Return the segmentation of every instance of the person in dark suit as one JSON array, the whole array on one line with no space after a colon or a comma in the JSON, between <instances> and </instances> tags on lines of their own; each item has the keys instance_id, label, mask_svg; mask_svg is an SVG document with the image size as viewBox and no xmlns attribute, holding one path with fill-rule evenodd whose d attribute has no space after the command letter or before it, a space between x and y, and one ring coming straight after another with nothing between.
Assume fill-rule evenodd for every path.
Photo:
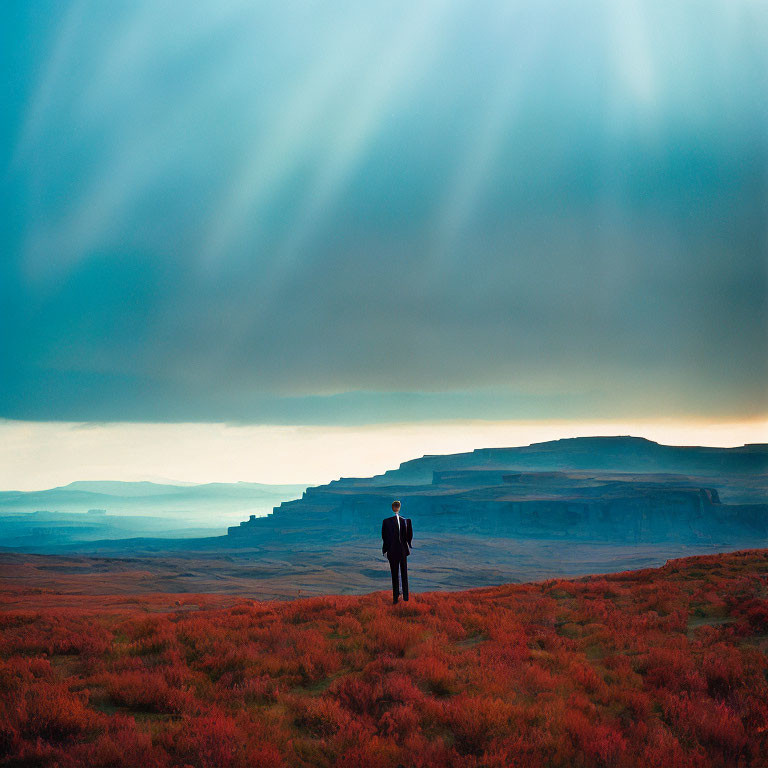
<instances>
[{"instance_id":1,"label":"person in dark suit","mask_svg":"<svg viewBox=\"0 0 768 768\"><path fill-rule=\"evenodd\" d=\"M402 594L405 601L409 600L407 568L407 557L410 553L413 533L411 520L400 515L401 502L396 500L392 504L393 516L384 519L382 523L382 554L387 556L389 561L392 579L393 595L393 604L397 604L400 593L398 574L402 583Z\"/></svg>"}]
</instances>

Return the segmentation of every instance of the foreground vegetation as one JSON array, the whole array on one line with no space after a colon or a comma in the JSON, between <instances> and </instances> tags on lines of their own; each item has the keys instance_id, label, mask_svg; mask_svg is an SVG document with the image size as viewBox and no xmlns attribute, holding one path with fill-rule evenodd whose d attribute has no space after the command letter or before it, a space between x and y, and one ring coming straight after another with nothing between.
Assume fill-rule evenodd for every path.
<instances>
[{"instance_id":1,"label":"foreground vegetation","mask_svg":"<svg viewBox=\"0 0 768 768\"><path fill-rule=\"evenodd\" d=\"M676 560L659 569L448 593L415 594L409 603L393 606L387 592L355 597L332 596L285 602L262 602L207 595L116 597L65 596L42 590L5 589L0 596L0 766L286 766L475 766L699 768L706 766L765 766L768 753L768 549L737 553Z\"/></svg>"}]
</instances>

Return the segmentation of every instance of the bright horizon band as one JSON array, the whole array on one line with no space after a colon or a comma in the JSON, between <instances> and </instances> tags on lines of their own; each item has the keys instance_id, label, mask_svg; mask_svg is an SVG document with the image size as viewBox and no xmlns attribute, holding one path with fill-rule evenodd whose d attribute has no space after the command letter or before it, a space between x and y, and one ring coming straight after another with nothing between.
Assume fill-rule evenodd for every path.
<instances>
[{"instance_id":1,"label":"bright horizon band","mask_svg":"<svg viewBox=\"0 0 768 768\"><path fill-rule=\"evenodd\" d=\"M570 437L594 435L632 435L671 445L697 445L730 447L768 441L768 418L737 422L689 422L678 420L528 421L489 422L473 421L386 424L366 426L309 426L201 424L81 423L0 421L0 490L41 490L79 480L148 480L152 481L296 483L321 484L341 477L370 476L398 466L400 462L432 453L456 453L484 447L509 447Z\"/></svg>"}]
</instances>

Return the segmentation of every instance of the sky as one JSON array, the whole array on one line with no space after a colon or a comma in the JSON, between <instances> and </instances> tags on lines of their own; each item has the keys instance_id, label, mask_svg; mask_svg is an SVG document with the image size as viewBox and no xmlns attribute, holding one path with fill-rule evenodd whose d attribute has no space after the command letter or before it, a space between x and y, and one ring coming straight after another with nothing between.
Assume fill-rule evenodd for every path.
<instances>
[{"instance_id":1,"label":"sky","mask_svg":"<svg viewBox=\"0 0 768 768\"><path fill-rule=\"evenodd\" d=\"M212 437L247 429L257 436L239 479L267 482L352 474L345 467L392 459L377 452L383 431L437 449L482 439L525 444L554 425L567 435L632 427L686 444L703 439L768 441L768 4L761 0L605 0L520 2L496 0L201 0L192 4L176 0L8 0L0 5L0 300L0 444L14 445L19 434L45 462L32 467L10 456L2 488L89 477L104 471L97 453L76 463L62 455L80 429L101 430L115 470L131 476L151 471L125 447L160 430L170 446L219 445L218 459L165 467L176 474L223 475L243 462L241 441ZM309 456L296 434L355 434L355 447L258 472L256 457L268 455L277 430L288 452Z\"/></svg>"},{"instance_id":2,"label":"sky","mask_svg":"<svg viewBox=\"0 0 768 768\"><path fill-rule=\"evenodd\" d=\"M584 435L640 435L667 445L715 445L728 447L763 441L768 431L768 421L702 423L670 419L651 421L525 421L454 420L443 422L409 422L353 426L217 424L205 423L130 423L0 422L0 489L25 491L64 486L74 479L201 483L241 481L320 485L342 477L369 477L399 466L401 462L426 455L469 451L479 447L506 447Z\"/></svg>"}]
</instances>

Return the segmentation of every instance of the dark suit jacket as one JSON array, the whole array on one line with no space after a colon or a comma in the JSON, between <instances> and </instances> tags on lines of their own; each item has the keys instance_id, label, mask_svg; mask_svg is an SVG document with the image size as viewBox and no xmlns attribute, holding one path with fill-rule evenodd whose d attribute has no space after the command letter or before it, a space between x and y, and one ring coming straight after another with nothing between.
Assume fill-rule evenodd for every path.
<instances>
[{"instance_id":1,"label":"dark suit jacket","mask_svg":"<svg viewBox=\"0 0 768 768\"><path fill-rule=\"evenodd\" d=\"M410 547L413 534L411 520L401 516L400 530L399 531L396 522L396 515L383 519L382 526L382 538L383 542L382 553L392 558L398 558L402 555L406 556L410 554Z\"/></svg>"}]
</instances>

